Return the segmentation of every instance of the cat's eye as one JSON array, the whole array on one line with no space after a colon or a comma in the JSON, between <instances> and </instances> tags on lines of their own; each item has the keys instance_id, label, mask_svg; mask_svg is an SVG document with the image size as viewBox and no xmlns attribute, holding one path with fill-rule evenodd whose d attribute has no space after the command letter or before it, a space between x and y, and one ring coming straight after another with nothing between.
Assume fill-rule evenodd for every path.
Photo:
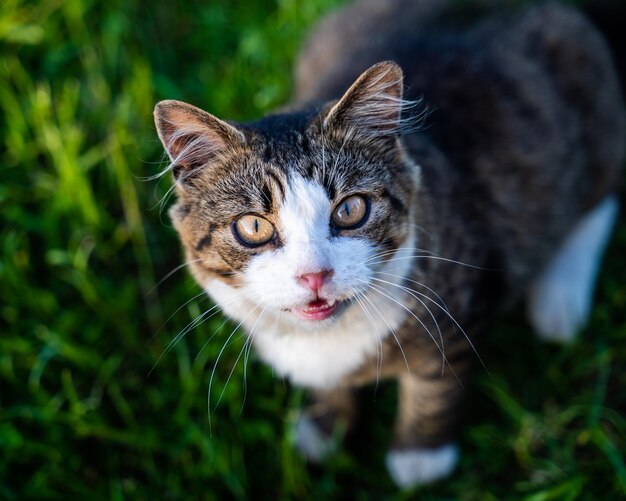
<instances>
[{"instance_id":1,"label":"cat's eye","mask_svg":"<svg viewBox=\"0 0 626 501\"><path fill-rule=\"evenodd\" d=\"M353 229L364 223L367 218L369 210L368 202L366 198L360 195L353 195L348 197L339 203L334 210L331 217L333 223L336 227L344 229Z\"/></svg>"},{"instance_id":2,"label":"cat's eye","mask_svg":"<svg viewBox=\"0 0 626 501\"><path fill-rule=\"evenodd\" d=\"M275 232L272 224L262 217L252 214L242 215L234 224L233 229L235 235L244 245L253 246L260 246L270 241L273 237Z\"/></svg>"}]
</instances>

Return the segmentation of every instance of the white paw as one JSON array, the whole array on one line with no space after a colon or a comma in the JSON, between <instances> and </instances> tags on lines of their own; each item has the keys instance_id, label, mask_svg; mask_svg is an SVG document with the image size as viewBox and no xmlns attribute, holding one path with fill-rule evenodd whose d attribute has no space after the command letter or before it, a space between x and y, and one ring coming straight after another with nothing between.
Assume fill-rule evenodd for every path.
<instances>
[{"instance_id":1,"label":"white paw","mask_svg":"<svg viewBox=\"0 0 626 501\"><path fill-rule=\"evenodd\" d=\"M577 333L584 327L587 322L591 305L591 294L575 284L567 284L565 280L561 283L555 281L542 284L531 293L530 304L530 319L538 335L545 340L559 342L567 342L575 338Z\"/></svg>"},{"instance_id":2,"label":"white paw","mask_svg":"<svg viewBox=\"0 0 626 501\"><path fill-rule=\"evenodd\" d=\"M436 481L449 475L455 467L458 461L459 453L458 446L454 444L450 444L434 449L417 448L402 450L392 450L387 454L386 461L387 468L394 482L401 488L407 488Z\"/></svg>"},{"instance_id":3,"label":"white paw","mask_svg":"<svg viewBox=\"0 0 626 501\"><path fill-rule=\"evenodd\" d=\"M618 203L615 197L608 197L581 219L562 244L542 275L537 280L530 291L528 304L530 320L539 335L546 340L565 342L573 339L576 335L587 323L591 308L596 279L602 256L610 235L618 210Z\"/></svg>"},{"instance_id":4,"label":"white paw","mask_svg":"<svg viewBox=\"0 0 626 501\"><path fill-rule=\"evenodd\" d=\"M315 462L320 462L326 457L336 451L337 445L336 440L331 436L326 435L307 415L301 415L295 425L295 443L296 447L301 454L308 459Z\"/></svg>"}]
</instances>

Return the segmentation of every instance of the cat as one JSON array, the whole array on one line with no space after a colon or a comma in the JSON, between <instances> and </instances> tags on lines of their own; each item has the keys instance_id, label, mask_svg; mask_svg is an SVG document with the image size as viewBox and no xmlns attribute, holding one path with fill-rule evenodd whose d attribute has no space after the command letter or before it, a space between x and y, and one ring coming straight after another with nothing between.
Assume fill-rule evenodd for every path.
<instances>
[{"instance_id":1,"label":"cat","mask_svg":"<svg viewBox=\"0 0 626 501\"><path fill-rule=\"evenodd\" d=\"M170 100L157 103L154 114L158 134L170 158L177 199L170 212L193 276L225 313L246 330L260 358L293 383L310 389L313 402L296 424L296 445L307 457L319 461L336 446L331 434L335 426L350 427L356 418L354 389L390 377L399 383L399 409L386 465L394 481L402 488L432 482L451 474L458 460L457 437L464 382L479 358L474 344L497 310L526 297L531 324L541 337L557 341L572 340L588 320L597 271L619 208L616 196L624 154L625 109L610 55L600 35L577 10L556 4L491 8L488 2L469 4L442 0L361 0L330 15L314 29L297 62L295 99L290 107L251 123L226 122L191 105Z\"/></svg>"}]
</instances>

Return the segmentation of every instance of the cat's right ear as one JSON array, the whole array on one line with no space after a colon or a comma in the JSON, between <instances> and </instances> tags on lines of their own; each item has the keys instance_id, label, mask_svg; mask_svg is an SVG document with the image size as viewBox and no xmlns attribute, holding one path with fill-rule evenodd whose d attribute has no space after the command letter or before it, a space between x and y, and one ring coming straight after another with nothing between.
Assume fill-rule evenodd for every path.
<instances>
[{"instance_id":1,"label":"cat's right ear","mask_svg":"<svg viewBox=\"0 0 626 501\"><path fill-rule=\"evenodd\" d=\"M411 103L402 99L403 91L403 73L399 65L392 61L386 61L374 65L362 73L336 104L329 109L323 120L323 127L348 127L373 137L396 136L402 132L402 124L401 113L404 106Z\"/></svg>"},{"instance_id":2,"label":"cat's right ear","mask_svg":"<svg viewBox=\"0 0 626 501\"><path fill-rule=\"evenodd\" d=\"M220 159L227 151L237 146L245 145L245 138L242 132L224 121L196 107L180 101L172 100L158 102L154 110L154 118L159 137L171 160L170 168L176 180L182 182L189 178L201 168Z\"/></svg>"}]
</instances>

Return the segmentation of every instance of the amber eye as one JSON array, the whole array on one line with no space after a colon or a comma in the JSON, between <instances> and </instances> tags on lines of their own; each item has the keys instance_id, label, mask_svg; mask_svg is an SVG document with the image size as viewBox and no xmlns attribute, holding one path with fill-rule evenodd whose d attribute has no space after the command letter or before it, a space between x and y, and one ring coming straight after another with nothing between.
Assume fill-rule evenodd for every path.
<instances>
[{"instance_id":1,"label":"amber eye","mask_svg":"<svg viewBox=\"0 0 626 501\"><path fill-rule=\"evenodd\" d=\"M367 219L369 209L367 200L363 196L357 195L348 197L338 204L332 214L331 219L335 226L344 229L352 229L357 227Z\"/></svg>"},{"instance_id":2,"label":"amber eye","mask_svg":"<svg viewBox=\"0 0 626 501\"><path fill-rule=\"evenodd\" d=\"M274 235L274 226L268 221L260 216L249 214L240 217L233 225L233 230L236 236L244 245L255 246L260 246L270 241Z\"/></svg>"}]
</instances>

